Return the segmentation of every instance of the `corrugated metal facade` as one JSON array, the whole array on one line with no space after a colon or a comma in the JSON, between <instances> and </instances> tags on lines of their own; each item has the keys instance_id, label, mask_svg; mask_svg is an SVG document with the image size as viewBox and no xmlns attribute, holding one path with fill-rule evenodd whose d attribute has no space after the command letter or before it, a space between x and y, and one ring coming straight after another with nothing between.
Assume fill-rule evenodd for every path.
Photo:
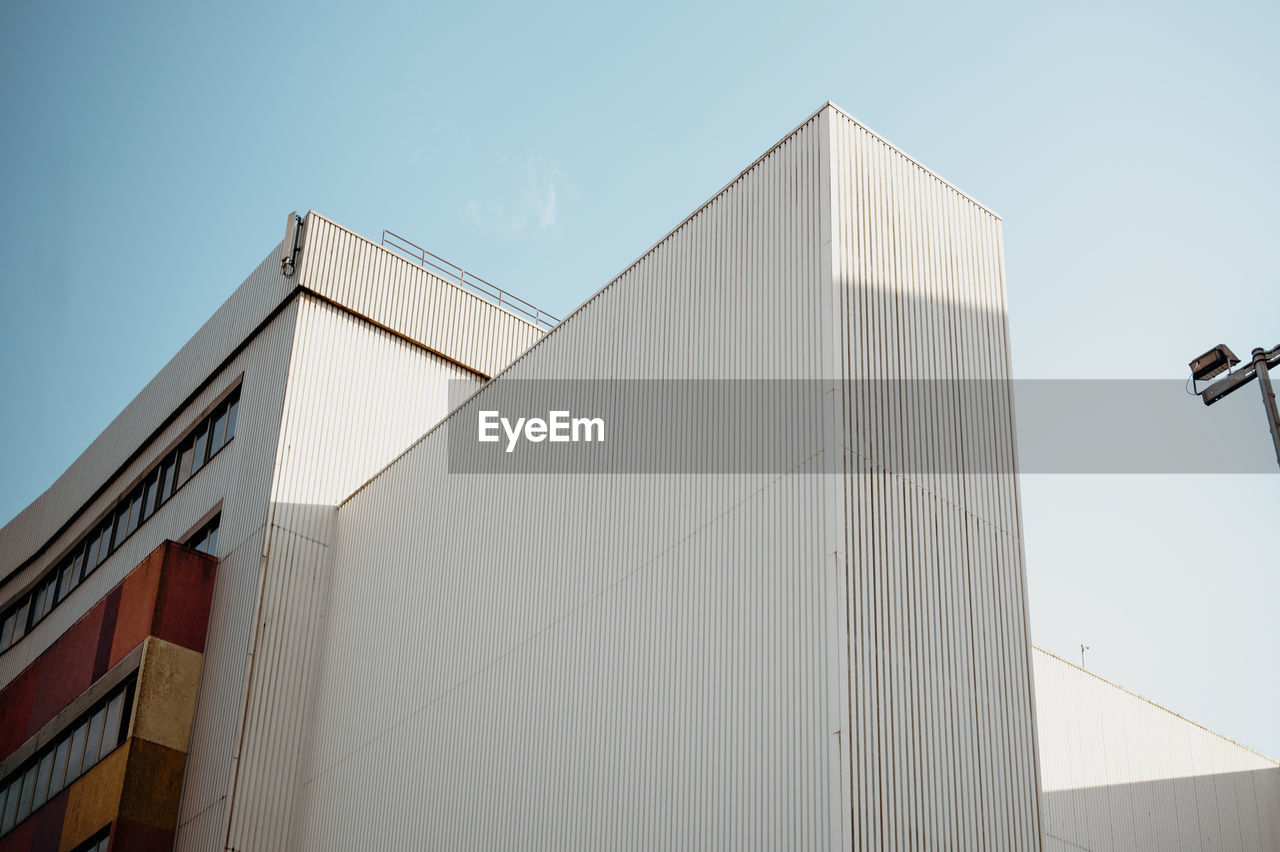
<instances>
[{"instance_id":1,"label":"corrugated metal facade","mask_svg":"<svg viewBox=\"0 0 1280 852\"><path fill-rule=\"evenodd\" d=\"M450 382L478 388L478 376L309 295L300 301L272 486L258 624L248 653L253 661L241 747L237 758L229 847L237 849L285 849L300 745L304 738L312 662L334 506L448 412Z\"/></svg>"},{"instance_id":2,"label":"corrugated metal facade","mask_svg":"<svg viewBox=\"0 0 1280 852\"><path fill-rule=\"evenodd\" d=\"M299 284L363 317L392 330L473 371L491 377L541 336L541 329L413 263L312 211L307 215L303 253L298 265Z\"/></svg>"},{"instance_id":3,"label":"corrugated metal facade","mask_svg":"<svg viewBox=\"0 0 1280 852\"><path fill-rule=\"evenodd\" d=\"M1041 842L1017 492L1012 476L870 475L868 465L896 469L877 444L877 433L904 425L844 400L829 418L796 423L797 460L812 446L845 453L849 474L824 477L813 458L783 475L450 475L446 430L437 428L340 508L295 845L305 849L569 847L938 848L1038 849ZM1008 376L999 221L829 106L799 127L452 416L469 416L507 382L536 378L888 378L880 364L966 377ZM987 453L1012 454L1009 400L966 400L960 416L994 422ZM944 436L963 424L938 422Z\"/></svg>"},{"instance_id":4,"label":"corrugated metal facade","mask_svg":"<svg viewBox=\"0 0 1280 852\"><path fill-rule=\"evenodd\" d=\"M848 380L840 429L849 476L844 483L846 529L840 545L840 578L847 591L841 633L847 633L848 709L848 789L854 791L852 841L855 848L1037 849L1040 833L1027 600L1016 475L988 472L1015 469L1012 400L1003 381L1011 377L1000 219L836 109L830 115L834 304L830 312L839 344L836 378ZM904 458L899 437L906 435L932 443L932 452ZM884 405L888 388L917 395L909 405ZM914 464L923 456L946 460L939 466ZM961 396L945 399L939 395L954 388Z\"/></svg>"},{"instance_id":5,"label":"corrugated metal facade","mask_svg":"<svg viewBox=\"0 0 1280 852\"><path fill-rule=\"evenodd\" d=\"M1034 655L1047 850L1190 852L1197 850L1280 850L1280 764L1248 749L1038 648Z\"/></svg>"},{"instance_id":6,"label":"corrugated metal facade","mask_svg":"<svg viewBox=\"0 0 1280 852\"><path fill-rule=\"evenodd\" d=\"M297 278L304 292L287 313L291 319L284 360L266 365L282 382L271 448L264 448L259 466L271 476L265 491L252 497L260 524L255 546L242 557L253 562L252 580L228 595L226 677L213 681L202 699L195 736L201 736L201 764L187 772L177 849L284 849L295 785L293 781L309 694L312 654L334 505L448 412L449 386L476 386L481 368L495 372L541 334L533 326L312 213L306 217ZM447 337L435 332L436 324L452 329Z\"/></svg>"}]
</instances>

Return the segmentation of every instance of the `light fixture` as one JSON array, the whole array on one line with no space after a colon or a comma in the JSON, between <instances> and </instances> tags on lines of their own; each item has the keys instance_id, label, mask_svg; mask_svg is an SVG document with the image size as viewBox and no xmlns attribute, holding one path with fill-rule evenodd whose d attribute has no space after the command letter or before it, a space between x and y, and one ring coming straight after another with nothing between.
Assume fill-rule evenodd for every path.
<instances>
[{"instance_id":1,"label":"light fixture","mask_svg":"<svg viewBox=\"0 0 1280 852\"><path fill-rule=\"evenodd\" d=\"M1197 381L1207 380L1238 364L1240 361L1225 344L1220 344L1189 363L1193 379Z\"/></svg>"},{"instance_id":2,"label":"light fixture","mask_svg":"<svg viewBox=\"0 0 1280 852\"><path fill-rule=\"evenodd\" d=\"M1268 373L1269 369L1280 366L1280 344L1269 350L1253 349L1250 363L1244 368L1230 372L1225 376L1202 390L1195 390L1206 406L1210 405L1254 380L1258 381L1278 463L1280 463L1280 415L1277 411L1275 395L1272 389ZM1238 364L1240 360L1224 345L1220 345L1190 362L1193 389L1196 381L1212 378Z\"/></svg>"}]
</instances>

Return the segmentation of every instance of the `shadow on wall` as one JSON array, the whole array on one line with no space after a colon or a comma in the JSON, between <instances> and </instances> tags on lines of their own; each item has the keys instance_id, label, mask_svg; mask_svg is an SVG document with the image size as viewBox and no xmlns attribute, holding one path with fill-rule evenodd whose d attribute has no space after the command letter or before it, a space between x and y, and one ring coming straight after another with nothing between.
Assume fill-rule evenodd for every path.
<instances>
[{"instance_id":1,"label":"shadow on wall","mask_svg":"<svg viewBox=\"0 0 1280 852\"><path fill-rule=\"evenodd\" d=\"M1046 852L1069 850L1141 852L1173 852L1199 850L1258 850L1262 852L1280 849L1280 767L1247 771L1200 775L1094 787L1047 791L1043 795Z\"/></svg>"}]
</instances>

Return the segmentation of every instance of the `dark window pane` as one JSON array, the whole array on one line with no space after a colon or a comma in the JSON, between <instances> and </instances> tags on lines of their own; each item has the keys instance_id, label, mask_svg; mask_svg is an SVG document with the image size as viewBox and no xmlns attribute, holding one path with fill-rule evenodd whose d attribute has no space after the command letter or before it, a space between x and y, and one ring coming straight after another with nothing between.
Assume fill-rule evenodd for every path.
<instances>
[{"instance_id":1,"label":"dark window pane","mask_svg":"<svg viewBox=\"0 0 1280 852\"><path fill-rule=\"evenodd\" d=\"M128 533L129 502L125 501L117 510L115 518L115 532L113 549L120 546L124 541Z\"/></svg>"},{"instance_id":2,"label":"dark window pane","mask_svg":"<svg viewBox=\"0 0 1280 852\"><path fill-rule=\"evenodd\" d=\"M103 741L101 749L101 754L105 755L118 746L124 738L121 728L122 716L125 695L123 690L113 698L107 707L104 726Z\"/></svg>"},{"instance_id":3,"label":"dark window pane","mask_svg":"<svg viewBox=\"0 0 1280 852\"><path fill-rule=\"evenodd\" d=\"M87 548L88 557L84 573L86 577L97 566L98 562L99 537L95 534L89 542Z\"/></svg>"},{"instance_id":4,"label":"dark window pane","mask_svg":"<svg viewBox=\"0 0 1280 852\"><path fill-rule=\"evenodd\" d=\"M44 581L44 601L39 613L39 618L42 619L48 615L54 605L57 587L58 577L58 573L54 572L49 575L48 579Z\"/></svg>"},{"instance_id":5,"label":"dark window pane","mask_svg":"<svg viewBox=\"0 0 1280 852\"><path fill-rule=\"evenodd\" d=\"M30 598L28 595L21 603L16 611L16 618L11 642L15 643L25 635L26 631L28 609L30 602Z\"/></svg>"},{"instance_id":6,"label":"dark window pane","mask_svg":"<svg viewBox=\"0 0 1280 852\"><path fill-rule=\"evenodd\" d=\"M41 759L38 765L35 790L32 807L37 808L48 800L51 773L53 761L53 751L48 751Z\"/></svg>"},{"instance_id":7,"label":"dark window pane","mask_svg":"<svg viewBox=\"0 0 1280 852\"><path fill-rule=\"evenodd\" d=\"M171 496L174 482L174 456L172 455L165 459L160 468L160 483L157 507L162 504Z\"/></svg>"},{"instance_id":8,"label":"dark window pane","mask_svg":"<svg viewBox=\"0 0 1280 852\"><path fill-rule=\"evenodd\" d=\"M50 787L50 797L61 791L65 783L67 764L70 747L70 740L65 737L58 744L54 753L54 759Z\"/></svg>"},{"instance_id":9,"label":"dark window pane","mask_svg":"<svg viewBox=\"0 0 1280 852\"><path fill-rule=\"evenodd\" d=\"M78 583L78 578L75 572L75 559L67 559L60 568L58 575L57 600L61 602Z\"/></svg>"},{"instance_id":10,"label":"dark window pane","mask_svg":"<svg viewBox=\"0 0 1280 852\"><path fill-rule=\"evenodd\" d=\"M8 784L0 786L0 825L2 825L2 818L5 811L8 799Z\"/></svg>"},{"instance_id":11,"label":"dark window pane","mask_svg":"<svg viewBox=\"0 0 1280 852\"><path fill-rule=\"evenodd\" d=\"M214 412L212 419L213 426L211 432L209 451L209 456L212 457L221 447L225 441L226 435L227 413L228 404L224 403Z\"/></svg>"},{"instance_id":12,"label":"dark window pane","mask_svg":"<svg viewBox=\"0 0 1280 852\"><path fill-rule=\"evenodd\" d=\"M157 481L156 475L152 474L146 481L143 487L142 510L141 518L139 523L144 522L154 511L156 507L156 503Z\"/></svg>"},{"instance_id":13,"label":"dark window pane","mask_svg":"<svg viewBox=\"0 0 1280 852\"><path fill-rule=\"evenodd\" d=\"M80 776L84 753L87 730L87 723L82 722L75 730L70 739L70 748L65 783L68 785Z\"/></svg>"},{"instance_id":14,"label":"dark window pane","mask_svg":"<svg viewBox=\"0 0 1280 852\"><path fill-rule=\"evenodd\" d=\"M177 475L174 490L180 489L190 477L192 471L193 451L192 441L188 439L179 450Z\"/></svg>"},{"instance_id":15,"label":"dark window pane","mask_svg":"<svg viewBox=\"0 0 1280 852\"><path fill-rule=\"evenodd\" d=\"M7 798L2 821L0 821L0 832L8 832L16 822L16 815L21 785L21 776L11 782L7 789Z\"/></svg>"},{"instance_id":16,"label":"dark window pane","mask_svg":"<svg viewBox=\"0 0 1280 852\"><path fill-rule=\"evenodd\" d=\"M112 549L111 545L112 523L108 520L100 529L98 560L98 566L105 562Z\"/></svg>"},{"instance_id":17,"label":"dark window pane","mask_svg":"<svg viewBox=\"0 0 1280 852\"><path fill-rule=\"evenodd\" d=\"M134 492L129 507L128 526L125 535L131 535L138 528L141 518L143 493L141 487Z\"/></svg>"},{"instance_id":18,"label":"dark window pane","mask_svg":"<svg viewBox=\"0 0 1280 852\"><path fill-rule=\"evenodd\" d=\"M85 553L87 548L83 545L77 548L74 558L73 576L76 578L72 586L78 585L79 581L83 576L83 570L85 562Z\"/></svg>"},{"instance_id":19,"label":"dark window pane","mask_svg":"<svg viewBox=\"0 0 1280 852\"><path fill-rule=\"evenodd\" d=\"M99 756L106 711L105 707L95 712L91 718L89 724L82 766L82 772L86 771L97 763Z\"/></svg>"},{"instance_id":20,"label":"dark window pane","mask_svg":"<svg viewBox=\"0 0 1280 852\"><path fill-rule=\"evenodd\" d=\"M16 612L11 612L3 618L3 622L0 622L0 650L7 649L13 640L14 625L17 617Z\"/></svg>"},{"instance_id":21,"label":"dark window pane","mask_svg":"<svg viewBox=\"0 0 1280 852\"><path fill-rule=\"evenodd\" d=\"M35 779L37 767L33 765L23 774L21 791L18 804L17 815L17 821L20 822L31 813L35 784Z\"/></svg>"},{"instance_id":22,"label":"dark window pane","mask_svg":"<svg viewBox=\"0 0 1280 852\"><path fill-rule=\"evenodd\" d=\"M29 629L39 622L43 615L43 607L46 589L43 583L34 590L32 600L32 604L29 615Z\"/></svg>"},{"instance_id":23,"label":"dark window pane","mask_svg":"<svg viewBox=\"0 0 1280 852\"><path fill-rule=\"evenodd\" d=\"M234 437L236 429L240 392L238 388L233 394L230 400L226 430L224 442L229 441Z\"/></svg>"},{"instance_id":24,"label":"dark window pane","mask_svg":"<svg viewBox=\"0 0 1280 852\"><path fill-rule=\"evenodd\" d=\"M195 436L194 453L192 467L193 474L199 470L204 464L207 458L208 446L208 426L206 422L198 428Z\"/></svg>"},{"instance_id":25,"label":"dark window pane","mask_svg":"<svg viewBox=\"0 0 1280 852\"><path fill-rule=\"evenodd\" d=\"M206 550L207 554L216 556L217 554L218 527L215 526L210 532L208 538Z\"/></svg>"}]
</instances>

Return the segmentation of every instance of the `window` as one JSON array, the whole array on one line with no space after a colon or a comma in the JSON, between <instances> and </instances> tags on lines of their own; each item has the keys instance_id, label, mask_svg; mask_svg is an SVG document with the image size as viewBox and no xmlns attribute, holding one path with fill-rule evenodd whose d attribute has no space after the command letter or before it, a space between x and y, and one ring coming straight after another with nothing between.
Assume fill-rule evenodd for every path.
<instances>
[{"instance_id":1,"label":"window","mask_svg":"<svg viewBox=\"0 0 1280 852\"><path fill-rule=\"evenodd\" d=\"M64 561L63 565L59 570L57 601L61 602L78 583L77 569L77 561L74 556Z\"/></svg>"},{"instance_id":2,"label":"window","mask_svg":"<svg viewBox=\"0 0 1280 852\"><path fill-rule=\"evenodd\" d=\"M34 586L0 615L0 654L13 646L132 535L187 481L206 465L235 435L241 388L235 387L226 398L188 431L179 444L149 471L127 495L115 504L95 528L75 545L59 562L50 567ZM216 554L217 529L216 518L212 528L205 527L198 548ZM0 825L3 819L3 811L0 807Z\"/></svg>"},{"instance_id":3,"label":"window","mask_svg":"<svg viewBox=\"0 0 1280 852\"><path fill-rule=\"evenodd\" d=\"M172 453L161 465L159 469L159 491L157 501L157 508L165 502L171 495L174 482L174 474L175 457Z\"/></svg>"},{"instance_id":4,"label":"window","mask_svg":"<svg viewBox=\"0 0 1280 852\"><path fill-rule=\"evenodd\" d=\"M136 682L135 674L114 688L83 715L55 736L52 741L0 782L0 835L5 834L117 748L128 737L128 724Z\"/></svg>"},{"instance_id":5,"label":"window","mask_svg":"<svg viewBox=\"0 0 1280 852\"><path fill-rule=\"evenodd\" d=\"M210 449L209 451L211 456L221 448L225 441L226 435L227 413L228 405L225 403L214 412L210 441Z\"/></svg>"},{"instance_id":6,"label":"window","mask_svg":"<svg viewBox=\"0 0 1280 852\"><path fill-rule=\"evenodd\" d=\"M194 457L194 439L189 437L183 443L178 452L177 478L175 484L175 491L183 486L192 474L192 465Z\"/></svg>"},{"instance_id":7,"label":"window","mask_svg":"<svg viewBox=\"0 0 1280 852\"><path fill-rule=\"evenodd\" d=\"M208 430L207 426L202 424L197 430L194 442L194 449L192 465L192 473L197 472L205 463L208 450Z\"/></svg>"},{"instance_id":8,"label":"window","mask_svg":"<svg viewBox=\"0 0 1280 852\"><path fill-rule=\"evenodd\" d=\"M107 852L110 839L110 824L94 834L89 840L74 848L71 852Z\"/></svg>"},{"instance_id":9,"label":"window","mask_svg":"<svg viewBox=\"0 0 1280 852\"><path fill-rule=\"evenodd\" d=\"M142 491L142 502L141 513L139 525L147 520L157 507L156 495L157 491L157 477L156 473L152 473L144 484Z\"/></svg>"},{"instance_id":10,"label":"window","mask_svg":"<svg viewBox=\"0 0 1280 852\"><path fill-rule=\"evenodd\" d=\"M189 546L201 552L216 556L217 541L220 524L220 513L185 542Z\"/></svg>"}]
</instances>

